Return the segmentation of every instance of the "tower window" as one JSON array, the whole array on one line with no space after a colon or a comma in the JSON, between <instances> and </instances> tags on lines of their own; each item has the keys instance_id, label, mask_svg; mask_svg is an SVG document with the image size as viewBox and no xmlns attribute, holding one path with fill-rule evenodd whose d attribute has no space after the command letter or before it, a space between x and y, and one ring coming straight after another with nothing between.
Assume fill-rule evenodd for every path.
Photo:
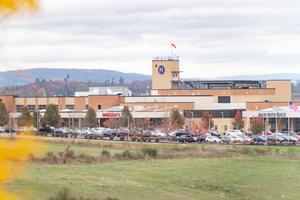
<instances>
[{"instance_id":1,"label":"tower window","mask_svg":"<svg viewBox=\"0 0 300 200\"><path fill-rule=\"evenodd\" d=\"M230 103L231 101L231 100L230 96L219 96L218 99L218 103Z\"/></svg>"},{"instance_id":2,"label":"tower window","mask_svg":"<svg viewBox=\"0 0 300 200\"><path fill-rule=\"evenodd\" d=\"M74 105L66 105L66 107L65 105L66 109L74 110Z\"/></svg>"},{"instance_id":3,"label":"tower window","mask_svg":"<svg viewBox=\"0 0 300 200\"><path fill-rule=\"evenodd\" d=\"M28 109L30 112L34 112L36 108L36 106L34 105L28 105Z\"/></svg>"},{"instance_id":4,"label":"tower window","mask_svg":"<svg viewBox=\"0 0 300 200\"><path fill-rule=\"evenodd\" d=\"M22 111L24 107L23 105L16 105L16 111L18 112L22 112Z\"/></svg>"}]
</instances>

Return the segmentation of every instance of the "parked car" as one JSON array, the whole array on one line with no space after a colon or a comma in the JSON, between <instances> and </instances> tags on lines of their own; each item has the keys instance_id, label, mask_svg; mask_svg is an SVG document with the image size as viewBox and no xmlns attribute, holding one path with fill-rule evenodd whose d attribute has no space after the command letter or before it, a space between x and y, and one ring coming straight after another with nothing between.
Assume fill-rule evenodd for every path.
<instances>
[{"instance_id":1,"label":"parked car","mask_svg":"<svg viewBox=\"0 0 300 200\"><path fill-rule=\"evenodd\" d=\"M184 143L190 143L194 142L194 139L192 135L181 135L178 139L179 142Z\"/></svg>"},{"instance_id":2,"label":"parked car","mask_svg":"<svg viewBox=\"0 0 300 200\"><path fill-rule=\"evenodd\" d=\"M46 135L51 134L52 130L50 127L41 127L43 128L39 128L38 133L38 135L43 136L48 136Z\"/></svg>"},{"instance_id":3,"label":"parked car","mask_svg":"<svg viewBox=\"0 0 300 200\"><path fill-rule=\"evenodd\" d=\"M234 143L243 143L244 141L244 139L242 137L238 136L228 136L231 138L231 142Z\"/></svg>"},{"instance_id":4,"label":"parked car","mask_svg":"<svg viewBox=\"0 0 300 200\"><path fill-rule=\"evenodd\" d=\"M245 136L243 137L241 138L243 138L243 142L246 144L250 144L250 145L254 144L254 141L251 137Z\"/></svg>"},{"instance_id":5,"label":"parked car","mask_svg":"<svg viewBox=\"0 0 300 200\"><path fill-rule=\"evenodd\" d=\"M285 140L285 142L290 142L295 143L299 140L298 139L292 136L291 135L278 133L278 137L279 136Z\"/></svg>"},{"instance_id":6,"label":"parked car","mask_svg":"<svg viewBox=\"0 0 300 200\"><path fill-rule=\"evenodd\" d=\"M208 135L206 134L198 136L198 142L202 142L201 143L205 142L206 139Z\"/></svg>"},{"instance_id":7,"label":"parked car","mask_svg":"<svg viewBox=\"0 0 300 200\"><path fill-rule=\"evenodd\" d=\"M212 131L208 133L211 135L217 137L220 139L221 139L221 134L219 132L215 131Z\"/></svg>"},{"instance_id":8,"label":"parked car","mask_svg":"<svg viewBox=\"0 0 300 200\"><path fill-rule=\"evenodd\" d=\"M291 133L291 136L295 137L299 142L300 140L300 135L299 135L296 133Z\"/></svg>"},{"instance_id":9,"label":"parked car","mask_svg":"<svg viewBox=\"0 0 300 200\"><path fill-rule=\"evenodd\" d=\"M84 139L99 139L103 137L103 134L100 133L91 129L92 130L90 130L86 133L84 137L86 138Z\"/></svg>"},{"instance_id":10,"label":"parked car","mask_svg":"<svg viewBox=\"0 0 300 200\"><path fill-rule=\"evenodd\" d=\"M269 144L273 144L282 143L286 140L285 139L275 134L267 136L267 141Z\"/></svg>"},{"instance_id":11,"label":"parked car","mask_svg":"<svg viewBox=\"0 0 300 200\"><path fill-rule=\"evenodd\" d=\"M240 130L231 129L227 131L226 134L226 135L235 136L240 136L245 134Z\"/></svg>"},{"instance_id":12,"label":"parked car","mask_svg":"<svg viewBox=\"0 0 300 200\"><path fill-rule=\"evenodd\" d=\"M152 135L160 137L165 137L168 135L166 133L160 130L157 129L153 131L152 130L151 135Z\"/></svg>"},{"instance_id":13,"label":"parked car","mask_svg":"<svg viewBox=\"0 0 300 200\"><path fill-rule=\"evenodd\" d=\"M253 139L254 143L262 143L266 142L266 138L264 136L258 135L251 135L249 136Z\"/></svg>"},{"instance_id":14,"label":"parked car","mask_svg":"<svg viewBox=\"0 0 300 200\"><path fill-rule=\"evenodd\" d=\"M206 140L205 141L209 143L221 143L222 141L222 140L215 136L207 136Z\"/></svg>"},{"instance_id":15,"label":"parked car","mask_svg":"<svg viewBox=\"0 0 300 200\"><path fill-rule=\"evenodd\" d=\"M103 129L102 133L104 137L111 137L112 133L111 129L106 128L104 129Z\"/></svg>"},{"instance_id":16,"label":"parked car","mask_svg":"<svg viewBox=\"0 0 300 200\"><path fill-rule=\"evenodd\" d=\"M4 127L0 127L0 133L5 133L5 128Z\"/></svg>"},{"instance_id":17,"label":"parked car","mask_svg":"<svg viewBox=\"0 0 300 200\"><path fill-rule=\"evenodd\" d=\"M59 137L64 137L65 138L70 137L68 136L72 134L72 130L69 128L66 127L62 127L58 129L60 134Z\"/></svg>"},{"instance_id":18,"label":"parked car","mask_svg":"<svg viewBox=\"0 0 300 200\"><path fill-rule=\"evenodd\" d=\"M120 140L122 140L120 141L127 139L125 138L129 137L131 132L130 131L128 128L119 128L120 129L117 129L116 133L116 137Z\"/></svg>"},{"instance_id":19,"label":"parked car","mask_svg":"<svg viewBox=\"0 0 300 200\"><path fill-rule=\"evenodd\" d=\"M222 135L222 139L223 143L228 143L226 144L232 143L232 138L229 136L225 136L227 135L223 136Z\"/></svg>"},{"instance_id":20,"label":"parked car","mask_svg":"<svg viewBox=\"0 0 300 200\"><path fill-rule=\"evenodd\" d=\"M61 130L58 128L50 127L51 131L51 136L54 137L61 137L61 135L63 135Z\"/></svg>"},{"instance_id":21,"label":"parked car","mask_svg":"<svg viewBox=\"0 0 300 200\"><path fill-rule=\"evenodd\" d=\"M7 128L9 127L5 128L5 132L8 133L15 133L16 131L16 129L14 128Z\"/></svg>"}]
</instances>

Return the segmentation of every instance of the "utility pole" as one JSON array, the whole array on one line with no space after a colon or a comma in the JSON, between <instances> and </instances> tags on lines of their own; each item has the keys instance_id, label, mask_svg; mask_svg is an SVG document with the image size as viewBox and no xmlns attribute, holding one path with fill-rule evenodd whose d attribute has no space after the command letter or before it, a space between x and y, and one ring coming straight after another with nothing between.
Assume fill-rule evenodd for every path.
<instances>
[{"instance_id":1,"label":"utility pole","mask_svg":"<svg viewBox=\"0 0 300 200\"><path fill-rule=\"evenodd\" d=\"M221 112L222 122L221 120L222 124L222 131L224 131L224 125L223 120L224 116L224 112Z\"/></svg>"}]
</instances>

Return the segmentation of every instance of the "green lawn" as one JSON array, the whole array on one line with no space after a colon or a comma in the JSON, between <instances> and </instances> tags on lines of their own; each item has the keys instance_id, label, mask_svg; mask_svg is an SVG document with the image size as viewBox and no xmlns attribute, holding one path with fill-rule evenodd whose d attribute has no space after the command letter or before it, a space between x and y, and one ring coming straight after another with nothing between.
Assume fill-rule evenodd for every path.
<instances>
[{"instance_id":1,"label":"green lawn","mask_svg":"<svg viewBox=\"0 0 300 200\"><path fill-rule=\"evenodd\" d=\"M279 158L268 156L241 155L236 157L224 158L188 158L182 159L160 160L118 161L101 164L72 164L62 165L34 164L28 167L27 173L24 177L9 183L7 187L9 191L17 193L26 200L46 200L60 189L64 187L71 189L74 195L81 195L85 197L92 197L105 200L108 197L116 198L120 200L163 200L170 199L174 200L227 199L299 199L300 193L300 160L295 160ZM83 152L94 155L100 154L103 148L101 145L91 147L79 145L73 145L71 148L77 153ZM55 152L62 151L66 145L52 143L48 145L48 150ZM283 152L290 151L288 147L250 147L253 148L270 148L274 152L276 148ZM122 151L118 145L115 149L113 145L111 151ZM162 145L157 148L174 148L169 145L165 146ZM292 148L294 152L298 152L298 148ZM132 149L136 149L135 145Z\"/></svg>"}]
</instances>

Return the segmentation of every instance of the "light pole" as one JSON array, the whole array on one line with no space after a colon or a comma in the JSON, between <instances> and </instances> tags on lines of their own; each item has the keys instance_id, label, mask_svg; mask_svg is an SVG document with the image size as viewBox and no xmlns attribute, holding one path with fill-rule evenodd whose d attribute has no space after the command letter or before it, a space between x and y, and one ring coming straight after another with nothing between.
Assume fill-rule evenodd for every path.
<instances>
[{"instance_id":1,"label":"light pole","mask_svg":"<svg viewBox=\"0 0 300 200\"><path fill-rule=\"evenodd\" d=\"M190 121L190 128L191 126L194 122L194 114L191 110L190 113L192 117Z\"/></svg>"},{"instance_id":2,"label":"light pole","mask_svg":"<svg viewBox=\"0 0 300 200\"><path fill-rule=\"evenodd\" d=\"M127 124L128 122L127 127L128 128L127 139L126 138L127 142L129 142L129 138L130 126L130 118L128 115L127 120Z\"/></svg>"},{"instance_id":3,"label":"light pole","mask_svg":"<svg viewBox=\"0 0 300 200\"><path fill-rule=\"evenodd\" d=\"M37 130L39 130L39 110L37 110L36 116L37 114L37 118L36 121L37 119L36 124Z\"/></svg>"},{"instance_id":4,"label":"light pole","mask_svg":"<svg viewBox=\"0 0 300 200\"><path fill-rule=\"evenodd\" d=\"M208 117L209 127L209 133L211 129L210 125L211 127L210 122L210 116Z\"/></svg>"},{"instance_id":5,"label":"light pole","mask_svg":"<svg viewBox=\"0 0 300 200\"><path fill-rule=\"evenodd\" d=\"M222 122L221 120L222 126L222 130L224 134L224 125L223 120L224 116L224 112L221 112Z\"/></svg>"}]
</instances>

